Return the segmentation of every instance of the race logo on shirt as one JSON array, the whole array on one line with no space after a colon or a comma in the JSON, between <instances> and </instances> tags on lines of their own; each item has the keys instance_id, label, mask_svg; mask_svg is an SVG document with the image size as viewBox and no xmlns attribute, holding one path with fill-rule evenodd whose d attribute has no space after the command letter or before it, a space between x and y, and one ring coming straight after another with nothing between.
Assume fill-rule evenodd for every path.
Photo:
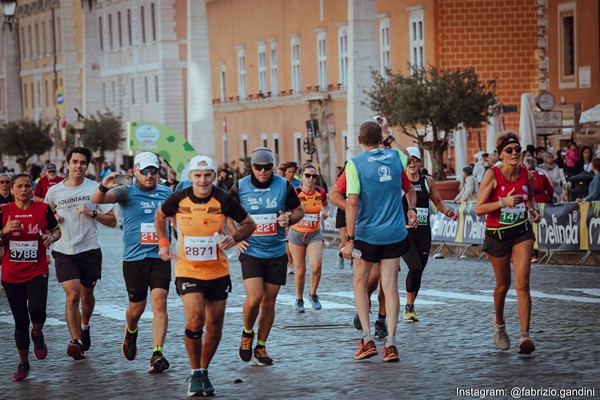
<instances>
[{"instance_id":1,"label":"race logo on shirt","mask_svg":"<svg viewBox=\"0 0 600 400\"><path fill-rule=\"evenodd\" d=\"M382 182L389 181L392 179L391 174L389 167L385 166L380 166L378 170L379 178L380 176L379 181Z\"/></svg>"}]
</instances>

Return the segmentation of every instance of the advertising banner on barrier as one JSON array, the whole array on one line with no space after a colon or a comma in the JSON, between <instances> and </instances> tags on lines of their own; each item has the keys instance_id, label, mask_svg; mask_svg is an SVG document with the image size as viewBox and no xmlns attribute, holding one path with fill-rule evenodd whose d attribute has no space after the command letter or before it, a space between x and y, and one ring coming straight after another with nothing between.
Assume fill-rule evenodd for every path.
<instances>
[{"instance_id":1,"label":"advertising banner on barrier","mask_svg":"<svg viewBox=\"0 0 600 400\"><path fill-rule=\"evenodd\" d=\"M582 206L582 215L585 215L585 220L587 228L585 231L587 241L588 249L594 251L600 251L600 201L597 201L589 203L579 203L586 208L585 213ZM582 235L584 234L582 231Z\"/></svg>"},{"instance_id":2,"label":"advertising banner on barrier","mask_svg":"<svg viewBox=\"0 0 600 400\"><path fill-rule=\"evenodd\" d=\"M573 202L571 203L547 204L542 203L538 204L541 216L541 219L538 224L533 224L537 240L537 248L542 249L571 251L577 251L581 249L581 235L580 228L582 221L585 226L585 219L582 220L582 214L580 208L580 203Z\"/></svg>"}]
</instances>

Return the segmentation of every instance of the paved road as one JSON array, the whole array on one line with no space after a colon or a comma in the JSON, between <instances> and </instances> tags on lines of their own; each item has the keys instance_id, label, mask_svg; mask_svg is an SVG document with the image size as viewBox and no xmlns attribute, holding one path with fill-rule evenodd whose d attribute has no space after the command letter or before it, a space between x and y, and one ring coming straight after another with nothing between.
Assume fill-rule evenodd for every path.
<instances>
[{"instance_id":1,"label":"paved road","mask_svg":"<svg viewBox=\"0 0 600 400\"><path fill-rule=\"evenodd\" d=\"M507 352L498 352L493 345L491 322L493 307L491 294L494 282L491 267L486 262L452 257L439 260L430 259L416 306L422 321L412 324L401 321L397 330L401 362L392 364L382 363L380 356L359 363L353 357L360 334L352 326L354 311L351 274L347 266L342 272L335 267L336 250L327 248L319 293L324 310L298 314L293 311L294 291L292 280L281 291L274 328L267 346L276 364L271 367L260 367L238 361L237 352L242 325L241 309L244 298L239 262L232 262L233 292L229 299L222 342L210 368L210 376L220 398L269 399L313 398L318 399L375 398L440 399L469 397L463 389L492 389L495 398L510 397L511 387L542 389L555 396L544 396L544 391L522 393L522 398L559 398L560 390L585 388L600 398L600 332L597 326L600 306L600 267L534 266L532 273L533 304L532 335L538 348L532 357L518 357L515 347L519 330L514 290L509 296L507 304L507 327L514 346ZM5 296L0 292L0 399L122 399L185 398L189 366L183 343L184 318L180 302L173 289L169 296L170 323L165 351L172 368L162 375L149 375L147 370L151 353L151 312L145 315L140 324L138 359L131 362L125 360L120 351L127 299L121 272L121 231L101 228L105 257L103 278L98 285L96 311L92 321L92 347L83 361L75 362L65 355L69 338L64 316L64 292L55 279L51 279L45 335L49 348L48 358L40 362L31 357L32 370L27 381L14 383L10 380L18 361L13 339L13 322ZM483 392L471 391L472 397L482 398ZM571 398L590 398L580 395Z\"/></svg>"}]
</instances>

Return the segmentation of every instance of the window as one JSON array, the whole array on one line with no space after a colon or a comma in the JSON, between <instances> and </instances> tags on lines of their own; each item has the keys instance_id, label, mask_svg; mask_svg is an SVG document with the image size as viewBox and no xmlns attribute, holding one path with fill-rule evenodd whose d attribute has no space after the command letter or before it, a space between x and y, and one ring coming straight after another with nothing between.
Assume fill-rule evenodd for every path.
<instances>
[{"instance_id":1,"label":"window","mask_svg":"<svg viewBox=\"0 0 600 400\"><path fill-rule=\"evenodd\" d=\"M294 149L295 161L299 163L300 166L302 162L302 152L303 148L302 137L302 133L300 132L295 132L294 135Z\"/></svg>"},{"instance_id":2,"label":"window","mask_svg":"<svg viewBox=\"0 0 600 400\"><path fill-rule=\"evenodd\" d=\"M158 103L159 103L160 99L159 94L159 80L158 75L155 75L154 84L155 82L155 102Z\"/></svg>"},{"instance_id":3,"label":"window","mask_svg":"<svg viewBox=\"0 0 600 400\"><path fill-rule=\"evenodd\" d=\"M62 50L62 39L61 22L61 18L57 16L55 25L56 33L56 52L60 53Z\"/></svg>"},{"instance_id":4,"label":"window","mask_svg":"<svg viewBox=\"0 0 600 400\"><path fill-rule=\"evenodd\" d=\"M107 105L106 90L106 84L104 81L102 84L103 105L106 109Z\"/></svg>"},{"instance_id":5,"label":"window","mask_svg":"<svg viewBox=\"0 0 600 400\"><path fill-rule=\"evenodd\" d=\"M155 7L155 3L151 3L151 13L152 33L152 41L156 42L156 26Z\"/></svg>"},{"instance_id":6,"label":"window","mask_svg":"<svg viewBox=\"0 0 600 400\"><path fill-rule=\"evenodd\" d=\"M149 102L149 95L148 78L146 77L144 77L144 87L145 99L145 103L148 104Z\"/></svg>"},{"instance_id":7,"label":"window","mask_svg":"<svg viewBox=\"0 0 600 400\"><path fill-rule=\"evenodd\" d=\"M241 135L242 143L241 141L242 146L241 151L243 158L248 158L248 136L247 134L243 134Z\"/></svg>"},{"instance_id":8,"label":"window","mask_svg":"<svg viewBox=\"0 0 600 400\"><path fill-rule=\"evenodd\" d=\"M268 147L268 135L266 133L262 133L264 134L261 134L261 146L264 147Z\"/></svg>"},{"instance_id":9,"label":"window","mask_svg":"<svg viewBox=\"0 0 600 400\"><path fill-rule=\"evenodd\" d=\"M300 44L298 35L293 35L291 39L291 56L292 78L292 91L294 95L300 94L301 90L300 67Z\"/></svg>"},{"instance_id":10,"label":"window","mask_svg":"<svg viewBox=\"0 0 600 400\"><path fill-rule=\"evenodd\" d=\"M50 48L53 55L56 51L55 44L55 27L54 27L52 18L48 21L48 25L50 33ZM100 24L99 24L100 26L102 25Z\"/></svg>"},{"instance_id":11,"label":"window","mask_svg":"<svg viewBox=\"0 0 600 400\"><path fill-rule=\"evenodd\" d=\"M271 88L271 92L272 96L277 96L278 92L278 62L277 47L277 43L274 41L270 43L270 70Z\"/></svg>"},{"instance_id":12,"label":"window","mask_svg":"<svg viewBox=\"0 0 600 400\"><path fill-rule=\"evenodd\" d=\"M219 69L220 73L219 75L220 79L220 99L222 103L225 103L227 98L226 89L226 67L224 62L221 62L220 65Z\"/></svg>"},{"instance_id":13,"label":"window","mask_svg":"<svg viewBox=\"0 0 600 400\"><path fill-rule=\"evenodd\" d=\"M409 25L410 29L409 35L410 39L410 62L412 66L424 67L425 63L424 46L424 13L422 7L408 9L410 13L409 19L410 21Z\"/></svg>"},{"instance_id":14,"label":"window","mask_svg":"<svg viewBox=\"0 0 600 400\"><path fill-rule=\"evenodd\" d=\"M135 104L136 103L135 92L135 81L133 77L130 81L131 100L131 104Z\"/></svg>"},{"instance_id":15,"label":"window","mask_svg":"<svg viewBox=\"0 0 600 400\"><path fill-rule=\"evenodd\" d=\"M343 139L342 144L343 142L342 153L342 162L346 162L347 158L348 143L348 139L347 130L342 130L342 135Z\"/></svg>"},{"instance_id":16,"label":"window","mask_svg":"<svg viewBox=\"0 0 600 400\"><path fill-rule=\"evenodd\" d=\"M328 83L327 76L327 58L326 41L326 37L327 33L324 31L322 31L317 34L317 51L318 73L318 84L321 91L327 90Z\"/></svg>"},{"instance_id":17,"label":"window","mask_svg":"<svg viewBox=\"0 0 600 400\"><path fill-rule=\"evenodd\" d=\"M99 37L100 47L100 51L104 51L103 31L103 19L101 16L98 18L99 24L98 22L99 30Z\"/></svg>"},{"instance_id":18,"label":"window","mask_svg":"<svg viewBox=\"0 0 600 400\"><path fill-rule=\"evenodd\" d=\"M35 36L36 52L36 57L39 57L40 55L40 43L39 30L39 26L37 22L34 25Z\"/></svg>"},{"instance_id":19,"label":"window","mask_svg":"<svg viewBox=\"0 0 600 400\"><path fill-rule=\"evenodd\" d=\"M141 27L142 43L146 43L145 23L145 17L144 8L145 7L141 6L140 11Z\"/></svg>"},{"instance_id":20,"label":"window","mask_svg":"<svg viewBox=\"0 0 600 400\"><path fill-rule=\"evenodd\" d=\"M114 79L112 82L111 80L111 88L112 102L112 106L115 107L116 105L116 87Z\"/></svg>"},{"instance_id":21,"label":"window","mask_svg":"<svg viewBox=\"0 0 600 400\"><path fill-rule=\"evenodd\" d=\"M47 107L49 107L49 98L48 81L46 80L44 81L45 105Z\"/></svg>"},{"instance_id":22,"label":"window","mask_svg":"<svg viewBox=\"0 0 600 400\"><path fill-rule=\"evenodd\" d=\"M132 28L131 13L131 9L127 9L127 20L128 40L128 45L131 46L132 46Z\"/></svg>"},{"instance_id":23,"label":"window","mask_svg":"<svg viewBox=\"0 0 600 400\"><path fill-rule=\"evenodd\" d=\"M108 14L108 24L109 42L109 46L110 50L113 50L113 29L112 18L112 14Z\"/></svg>"},{"instance_id":24,"label":"window","mask_svg":"<svg viewBox=\"0 0 600 400\"><path fill-rule=\"evenodd\" d=\"M383 75L385 72L386 68L390 68L390 22L389 17L385 17L380 19L380 36L379 40L380 52L380 73Z\"/></svg>"},{"instance_id":25,"label":"window","mask_svg":"<svg viewBox=\"0 0 600 400\"><path fill-rule=\"evenodd\" d=\"M23 95L23 99L24 109L27 109L28 107L28 102L27 89L27 85L25 84L24 83L22 91Z\"/></svg>"},{"instance_id":26,"label":"window","mask_svg":"<svg viewBox=\"0 0 600 400\"><path fill-rule=\"evenodd\" d=\"M280 153L280 147L279 134L274 132L273 137L273 150L275 165L279 165Z\"/></svg>"},{"instance_id":27,"label":"window","mask_svg":"<svg viewBox=\"0 0 600 400\"><path fill-rule=\"evenodd\" d=\"M576 27L575 2L567 3L559 4L558 8L559 18L559 89L577 88L576 77L577 66L576 53Z\"/></svg>"},{"instance_id":28,"label":"window","mask_svg":"<svg viewBox=\"0 0 600 400\"><path fill-rule=\"evenodd\" d=\"M42 29L41 27L42 33L42 38L41 36L43 48L43 53L41 54L45 55L48 54L47 51L47 41L46 22L44 19L42 22Z\"/></svg>"},{"instance_id":29,"label":"window","mask_svg":"<svg viewBox=\"0 0 600 400\"><path fill-rule=\"evenodd\" d=\"M122 26L121 11L117 12L117 16L118 34L118 42L119 48L122 48L123 46L122 33Z\"/></svg>"},{"instance_id":30,"label":"window","mask_svg":"<svg viewBox=\"0 0 600 400\"><path fill-rule=\"evenodd\" d=\"M245 52L245 48L239 47L237 51L238 67L238 90L239 100L245 100L247 92L246 89L246 67Z\"/></svg>"},{"instance_id":31,"label":"window","mask_svg":"<svg viewBox=\"0 0 600 400\"><path fill-rule=\"evenodd\" d=\"M34 89L34 85L33 81L30 85L31 99L31 107L34 108L35 108L36 99L35 96Z\"/></svg>"},{"instance_id":32,"label":"window","mask_svg":"<svg viewBox=\"0 0 600 400\"><path fill-rule=\"evenodd\" d=\"M20 50L21 60L26 55L25 48L25 37L26 39L25 33L25 29L23 24L21 27L21 33L19 38L20 40Z\"/></svg>"},{"instance_id":33,"label":"window","mask_svg":"<svg viewBox=\"0 0 600 400\"><path fill-rule=\"evenodd\" d=\"M31 25L28 25L28 39L29 53L29 57L30 59L33 58L33 51L32 34L32 30Z\"/></svg>"},{"instance_id":34,"label":"window","mask_svg":"<svg viewBox=\"0 0 600 400\"><path fill-rule=\"evenodd\" d=\"M222 154L224 162L229 162L229 158L228 141L227 133L225 132L222 136Z\"/></svg>"},{"instance_id":35,"label":"window","mask_svg":"<svg viewBox=\"0 0 600 400\"><path fill-rule=\"evenodd\" d=\"M348 63L349 59L348 52L348 35L347 26L345 25L338 29L338 51L339 73L339 81L342 90L347 90L348 76Z\"/></svg>"},{"instance_id":36,"label":"window","mask_svg":"<svg viewBox=\"0 0 600 400\"><path fill-rule=\"evenodd\" d=\"M263 43L259 43L258 46L258 89L261 94L266 95L267 89L267 72L266 49L266 45Z\"/></svg>"}]
</instances>

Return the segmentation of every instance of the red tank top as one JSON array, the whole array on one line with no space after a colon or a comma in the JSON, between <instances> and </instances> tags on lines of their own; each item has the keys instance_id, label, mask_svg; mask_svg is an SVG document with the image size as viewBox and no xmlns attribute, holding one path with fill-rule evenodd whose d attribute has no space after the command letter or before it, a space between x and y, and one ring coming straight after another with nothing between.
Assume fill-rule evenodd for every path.
<instances>
[{"instance_id":1,"label":"red tank top","mask_svg":"<svg viewBox=\"0 0 600 400\"><path fill-rule=\"evenodd\" d=\"M488 214L486 220L486 227L495 228L509 227L513 225L521 224L527 220L528 216L526 205L529 195L529 181L527 167L519 166L519 178L514 182L509 182L496 165L491 168L494 173L496 178L497 184L490 197L490 201L497 202L500 197L505 198L514 187L513 195L523 194L523 201L514 207L504 207Z\"/></svg>"},{"instance_id":2,"label":"red tank top","mask_svg":"<svg viewBox=\"0 0 600 400\"><path fill-rule=\"evenodd\" d=\"M46 249L39 233L41 229L45 234L47 230L47 204L41 202L33 201L30 207L25 210L20 209L13 201L2 208L2 226L6 226L9 216L11 220L17 219L22 223L21 229L7 234L3 242L4 252L2 259L2 280L12 283L20 283L28 281L41 274L48 274L49 270Z\"/></svg>"}]
</instances>

